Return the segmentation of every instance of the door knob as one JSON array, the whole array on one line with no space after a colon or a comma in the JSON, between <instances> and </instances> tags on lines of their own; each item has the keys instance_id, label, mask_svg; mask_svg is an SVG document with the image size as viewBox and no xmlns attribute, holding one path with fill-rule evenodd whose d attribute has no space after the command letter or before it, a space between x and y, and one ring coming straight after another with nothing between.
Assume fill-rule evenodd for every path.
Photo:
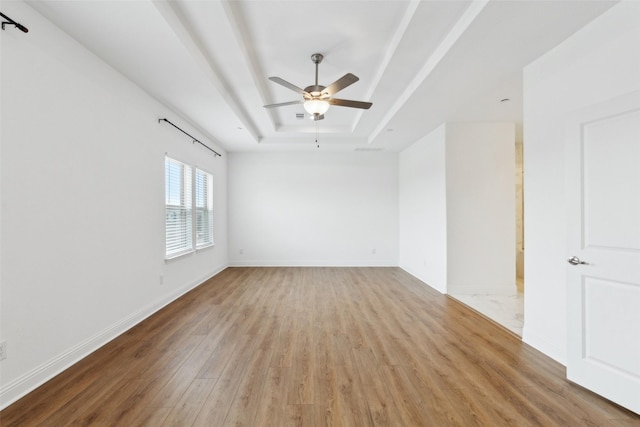
<instances>
[{"instance_id":1,"label":"door knob","mask_svg":"<svg viewBox=\"0 0 640 427\"><path fill-rule=\"evenodd\" d=\"M587 262L581 261L578 257L574 256L568 258L567 262L573 265L588 264Z\"/></svg>"}]
</instances>

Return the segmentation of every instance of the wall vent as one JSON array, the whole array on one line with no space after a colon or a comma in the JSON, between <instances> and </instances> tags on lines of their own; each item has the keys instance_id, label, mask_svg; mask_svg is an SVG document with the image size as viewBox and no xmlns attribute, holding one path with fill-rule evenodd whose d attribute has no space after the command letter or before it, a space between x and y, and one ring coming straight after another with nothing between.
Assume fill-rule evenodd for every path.
<instances>
[{"instance_id":1,"label":"wall vent","mask_svg":"<svg viewBox=\"0 0 640 427\"><path fill-rule=\"evenodd\" d=\"M304 113L296 113L296 118L299 119L304 119L305 115Z\"/></svg>"}]
</instances>

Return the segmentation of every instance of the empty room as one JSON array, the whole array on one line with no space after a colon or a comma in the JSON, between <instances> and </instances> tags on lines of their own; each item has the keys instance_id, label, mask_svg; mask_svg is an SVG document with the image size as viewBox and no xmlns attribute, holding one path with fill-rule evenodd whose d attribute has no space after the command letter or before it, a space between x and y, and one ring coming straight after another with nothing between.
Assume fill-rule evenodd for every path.
<instances>
[{"instance_id":1,"label":"empty room","mask_svg":"<svg viewBox=\"0 0 640 427\"><path fill-rule=\"evenodd\" d=\"M640 2L633 0L199 0L1 0L0 45L0 426L337 426L582 426L640 426Z\"/></svg>"}]
</instances>

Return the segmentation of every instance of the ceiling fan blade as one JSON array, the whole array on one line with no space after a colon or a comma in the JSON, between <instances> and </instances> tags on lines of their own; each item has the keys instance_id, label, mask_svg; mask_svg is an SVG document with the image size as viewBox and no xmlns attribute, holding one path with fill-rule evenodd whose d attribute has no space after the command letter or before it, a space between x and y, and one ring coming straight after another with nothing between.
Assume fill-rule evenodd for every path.
<instances>
[{"instance_id":1,"label":"ceiling fan blade","mask_svg":"<svg viewBox=\"0 0 640 427\"><path fill-rule=\"evenodd\" d=\"M327 94L331 96L341 90L358 81L359 79L358 77L350 73L348 73L336 81L325 88L322 92Z\"/></svg>"},{"instance_id":2,"label":"ceiling fan blade","mask_svg":"<svg viewBox=\"0 0 640 427\"><path fill-rule=\"evenodd\" d=\"M292 84L281 78L277 77L269 77L269 81L270 80L281 85L302 95L309 94L302 89Z\"/></svg>"},{"instance_id":3,"label":"ceiling fan blade","mask_svg":"<svg viewBox=\"0 0 640 427\"><path fill-rule=\"evenodd\" d=\"M296 100L298 101L292 101L280 103L264 105L263 107L266 108L271 108L285 106L290 105L301 104L305 101L301 100Z\"/></svg>"},{"instance_id":4,"label":"ceiling fan blade","mask_svg":"<svg viewBox=\"0 0 640 427\"><path fill-rule=\"evenodd\" d=\"M364 109L368 109L372 106L372 102L366 102L349 100L332 98L327 100L331 105Z\"/></svg>"}]
</instances>

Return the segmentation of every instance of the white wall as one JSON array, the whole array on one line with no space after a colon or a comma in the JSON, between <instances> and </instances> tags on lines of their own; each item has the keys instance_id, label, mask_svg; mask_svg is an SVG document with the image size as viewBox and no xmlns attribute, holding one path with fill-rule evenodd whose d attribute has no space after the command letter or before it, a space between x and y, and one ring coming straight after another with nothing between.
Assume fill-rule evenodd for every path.
<instances>
[{"instance_id":1,"label":"white wall","mask_svg":"<svg viewBox=\"0 0 640 427\"><path fill-rule=\"evenodd\" d=\"M564 117L570 112L640 89L640 3L631 1L618 4L563 43L524 69L524 83L525 243L525 323L523 333L523 340L564 364L566 358L566 260L571 254L567 253L566 236L565 194Z\"/></svg>"},{"instance_id":2,"label":"white wall","mask_svg":"<svg viewBox=\"0 0 640 427\"><path fill-rule=\"evenodd\" d=\"M447 202L447 247L448 281L447 290L449 294L499 293L507 294L516 292L515 253L515 125L511 123L446 123L446 180Z\"/></svg>"},{"instance_id":3,"label":"white wall","mask_svg":"<svg viewBox=\"0 0 640 427\"><path fill-rule=\"evenodd\" d=\"M230 261L231 265L361 265L378 266L397 265L398 259L398 158L396 153L372 152L324 152L320 149L312 152L276 153L230 153L228 164L229 223Z\"/></svg>"},{"instance_id":4,"label":"white wall","mask_svg":"<svg viewBox=\"0 0 640 427\"><path fill-rule=\"evenodd\" d=\"M399 164L399 213L400 217L399 240L399 266L408 272L442 293L447 292L447 231L445 147L446 126L444 124L400 153Z\"/></svg>"},{"instance_id":5,"label":"white wall","mask_svg":"<svg viewBox=\"0 0 640 427\"><path fill-rule=\"evenodd\" d=\"M515 293L515 126L508 123L446 123L400 153L400 252L399 265L404 269L442 293L457 294L488 293Z\"/></svg>"},{"instance_id":6,"label":"white wall","mask_svg":"<svg viewBox=\"0 0 640 427\"><path fill-rule=\"evenodd\" d=\"M162 116L193 129L22 2L3 2L3 12L28 25L28 35L9 27L2 33L1 190L1 340L7 341L8 357L1 364L0 405L5 406L192 287L227 266L226 229L226 157L216 158L168 125L157 123ZM216 246L166 263L164 257L164 153L214 173Z\"/></svg>"}]
</instances>

